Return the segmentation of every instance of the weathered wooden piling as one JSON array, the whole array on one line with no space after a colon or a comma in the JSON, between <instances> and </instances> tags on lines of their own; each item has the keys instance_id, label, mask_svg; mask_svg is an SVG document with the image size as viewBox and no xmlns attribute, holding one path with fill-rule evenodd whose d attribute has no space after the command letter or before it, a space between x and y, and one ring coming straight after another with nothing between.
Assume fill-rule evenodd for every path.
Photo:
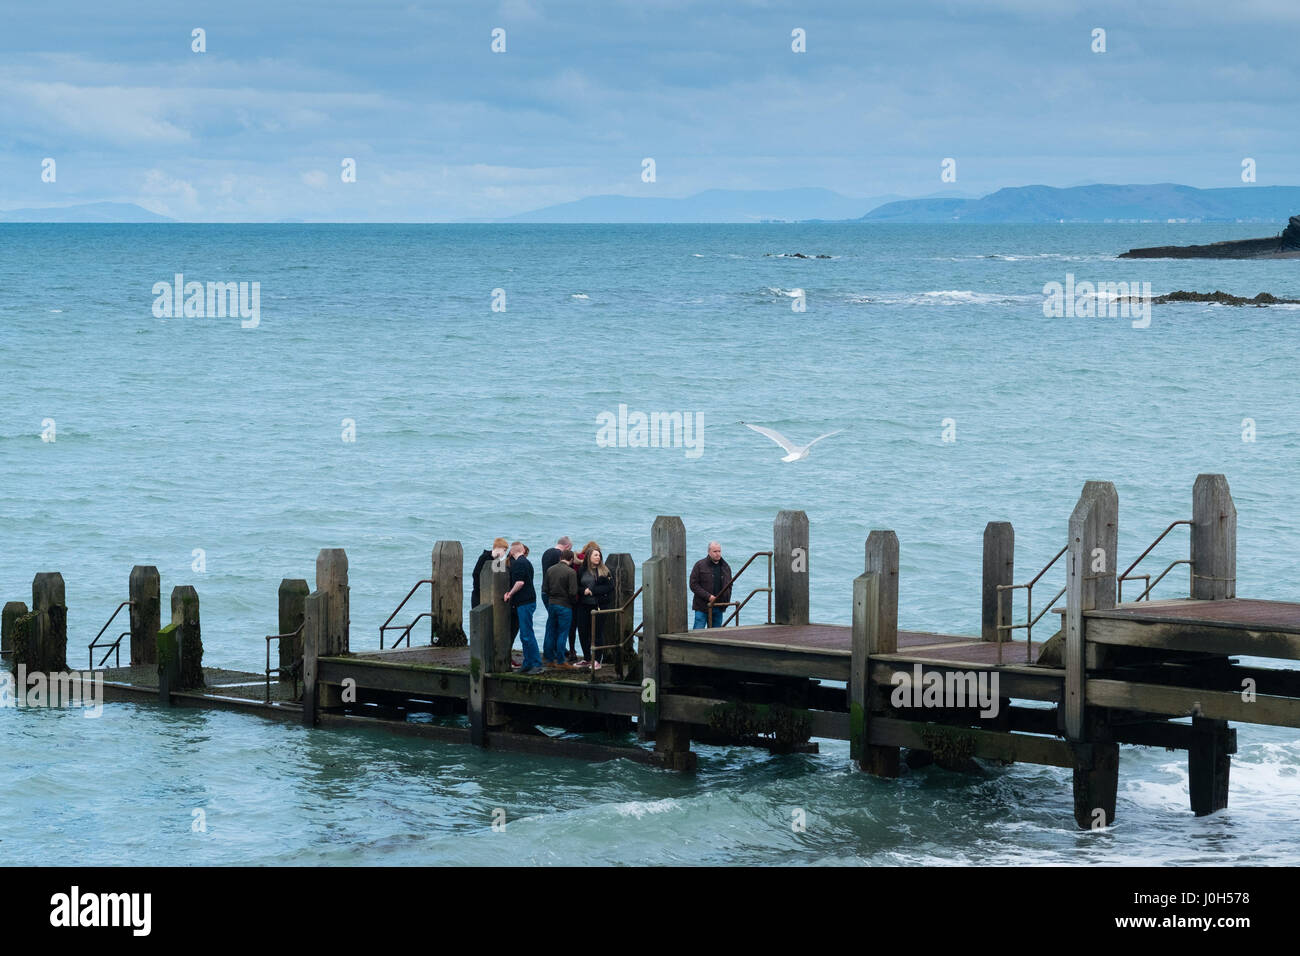
<instances>
[{"instance_id":1,"label":"weathered wooden piling","mask_svg":"<svg viewBox=\"0 0 1300 956\"><path fill-rule=\"evenodd\" d=\"M652 556L664 558L663 571L667 582L665 616L661 621L661 633L677 633L686 631L688 626L688 568L686 556L686 535L684 525L679 516L657 516L651 530Z\"/></svg>"},{"instance_id":2,"label":"weathered wooden piling","mask_svg":"<svg viewBox=\"0 0 1300 956\"><path fill-rule=\"evenodd\" d=\"M1191 596L1196 599L1215 600L1235 598L1236 565L1237 514L1225 475L1219 474L1200 474L1194 482L1190 553L1191 565Z\"/></svg>"},{"instance_id":3,"label":"weathered wooden piling","mask_svg":"<svg viewBox=\"0 0 1300 956\"><path fill-rule=\"evenodd\" d=\"M15 670L19 664L24 664L29 672L53 673L66 671L67 611L63 577L57 572L45 572L34 575L32 587L32 610L27 614L16 617L13 622L11 668Z\"/></svg>"},{"instance_id":4,"label":"weathered wooden piling","mask_svg":"<svg viewBox=\"0 0 1300 956\"><path fill-rule=\"evenodd\" d=\"M1010 587L1014 582L1014 529L1010 522L989 522L984 531L983 548L981 639L987 641L1010 640L1011 631L1000 632L999 627L1008 627L1012 622L1013 592L999 592L999 586Z\"/></svg>"},{"instance_id":5,"label":"weathered wooden piling","mask_svg":"<svg viewBox=\"0 0 1300 956\"><path fill-rule=\"evenodd\" d=\"M14 630L18 619L28 614L28 609L26 603L19 601L6 602L0 615L0 654L11 655L13 651Z\"/></svg>"},{"instance_id":6,"label":"weathered wooden piling","mask_svg":"<svg viewBox=\"0 0 1300 956\"><path fill-rule=\"evenodd\" d=\"M1194 482L1190 553L1191 567L1191 596L1196 599L1219 600L1235 598L1236 568L1237 514L1226 477L1221 474L1200 474ZM1188 749L1189 791L1191 807L1195 815L1208 815L1228 806L1231 753L1235 748L1227 721L1194 716L1192 742Z\"/></svg>"},{"instance_id":7,"label":"weathered wooden piling","mask_svg":"<svg viewBox=\"0 0 1300 956\"><path fill-rule=\"evenodd\" d=\"M665 606L667 602L667 558L655 555L642 564L642 590L643 626L640 650L642 669L642 685L638 719L638 733L642 740L653 740L658 721L658 702L660 691L660 661L658 649L658 635L663 632L663 622L666 615Z\"/></svg>"},{"instance_id":8,"label":"weathered wooden piling","mask_svg":"<svg viewBox=\"0 0 1300 956\"><path fill-rule=\"evenodd\" d=\"M321 655L332 655L347 654L349 650L350 606L350 589L348 583L348 558L343 548L333 548L320 550L316 563L316 590L325 597L325 625L324 642L320 650Z\"/></svg>"},{"instance_id":9,"label":"weathered wooden piling","mask_svg":"<svg viewBox=\"0 0 1300 956\"><path fill-rule=\"evenodd\" d=\"M299 630L303 623L306 599L311 592L307 580L284 578L278 588L278 634L287 635ZM293 683L295 669L300 672L303 642L301 633L296 637L282 637L279 642L278 667L278 679L280 683Z\"/></svg>"},{"instance_id":10,"label":"weathered wooden piling","mask_svg":"<svg viewBox=\"0 0 1300 956\"><path fill-rule=\"evenodd\" d=\"M1073 793L1076 823L1083 828L1105 827L1113 824L1118 784L1119 746L1111 738L1104 710L1091 715L1086 708L1086 639L1084 611L1114 608L1117 594L1118 496L1113 483L1089 480L1069 520L1067 560L1067 601L1064 660L1066 673L1062 708L1065 734L1075 753Z\"/></svg>"},{"instance_id":11,"label":"weathered wooden piling","mask_svg":"<svg viewBox=\"0 0 1300 956\"><path fill-rule=\"evenodd\" d=\"M318 659L325 641L327 596L318 590L305 597L302 640L303 656L302 724L312 728L317 722L319 705L318 670Z\"/></svg>"},{"instance_id":12,"label":"weathered wooden piling","mask_svg":"<svg viewBox=\"0 0 1300 956\"><path fill-rule=\"evenodd\" d=\"M805 511L783 510L775 518L773 530L774 620L776 624L804 625L809 623L809 522Z\"/></svg>"},{"instance_id":13,"label":"weathered wooden piling","mask_svg":"<svg viewBox=\"0 0 1300 956\"><path fill-rule=\"evenodd\" d=\"M435 543L432 553L431 591L432 644L444 647L464 647L467 640L463 625L463 605L464 601L463 572L464 556L461 542L453 540L440 540Z\"/></svg>"},{"instance_id":14,"label":"weathered wooden piling","mask_svg":"<svg viewBox=\"0 0 1300 956\"><path fill-rule=\"evenodd\" d=\"M131 602L129 609L130 639L129 658L131 666L157 664L157 635L161 627L161 603L160 576L157 567L136 565L130 571L128 596Z\"/></svg>"},{"instance_id":15,"label":"weathered wooden piling","mask_svg":"<svg viewBox=\"0 0 1300 956\"><path fill-rule=\"evenodd\" d=\"M856 578L853 584L853 609L851 633L851 658L849 687L850 741L850 759L856 761L861 770L870 771L875 766L869 754L870 724L875 694L870 679L870 655L876 652L877 634L879 622L880 573L868 572Z\"/></svg>"},{"instance_id":16,"label":"weathered wooden piling","mask_svg":"<svg viewBox=\"0 0 1300 956\"><path fill-rule=\"evenodd\" d=\"M859 670L858 657L865 663L871 654L896 654L898 643L899 541L893 530L872 530L866 540L864 574L854 581L854 624L851 637L854 673ZM884 712L884 705L871 681L864 676L860 685L859 703L863 720L858 761L860 768L878 776L897 777L900 771L900 747L869 744L870 711ZM868 662L859 666L870 669ZM850 680L850 694L854 684Z\"/></svg>"},{"instance_id":17,"label":"weathered wooden piling","mask_svg":"<svg viewBox=\"0 0 1300 956\"><path fill-rule=\"evenodd\" d=\"M189 585L175 586L171 595L171 622L158 632L156 640L156 657L159 681L159 696L162 702L171 704L171 693L203 688L205 684L202 663L203 650L201 638L199 600L195 588Z\"/></svg>"},{"instance_id":18,"label":"weathered wooden piling","mask_svg":"<svg viewBox=\"0 0 1300 956\"><path fill-rule=\"evenodd\" d=\"M604 558L615 583L610 606L611 610L621 608L636 592L636 565L629 553L614 553ZM624 667L628 666L636 651L629 640L635 628L633 608L623 614L602 616L605 620L601 643L608 645L619 644L624 648L622 652Z\"/></svg>"},{"instance_id":19,"label":"weathered wooden piling","mask_svg":"<svg viewBox=\"0 0 1300 956\"><path fill-rule=\"evenodd\" d=\"M480 604L471 609L469 645L470 649L468 711L471 744L481 747L485 745L487 725L485 683L492 658L493 630L493 607L488 604Z\"/></svg>"},{"instance_id":20,"label":"weathered wooden piling","mask_svg":"<svg viewBox=\"0 0 1300 956\"><path fill-rule=\"evenodd\" d=\"M510 586L508 573L503 566L497 567L490 563L482 569L480 586L482 598L492 609L492 654L490 658L490 673L509 673L512 668L511 648L513 644L510 622L516 611L503 598ZM540 582L535 582L535 587L540 589Z\"/></svg>"}]
</instances>

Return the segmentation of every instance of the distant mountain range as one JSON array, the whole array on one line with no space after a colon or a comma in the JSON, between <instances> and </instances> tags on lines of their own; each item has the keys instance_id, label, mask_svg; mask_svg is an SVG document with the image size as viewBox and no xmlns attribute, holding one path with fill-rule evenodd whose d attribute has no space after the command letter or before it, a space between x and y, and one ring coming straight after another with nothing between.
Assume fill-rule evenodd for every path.
<instances>
[{"instance_id":1,"label":"distant mountain range","mask_svg":"<svg viewBox=\"0 0 1300 956\"><path fill-rule=\"evenodd\" d=\"M1250 186L1204 189L1174 184L1146 185L1091 185L1066 188L1035 186L1005 188L979 199L917 199L889 202L859 218L864 222L939 223L943 222L1010 223L1141 221L1264 222L1285 224L1290 216L1300 212L1300 186Z\"/></svg>"},{"instance_id":2,"label":"distant mountain range","mask_svg":"<svg viewBox=\"0 0 1300 956\"><path fill-rule=\"evenodd\" d=\"M777 190L740 190L712 189L684 198L665 198L600 195L548 207L510 217L499 221L525 223L710 223L854 219L883 204L902 198L896 195L854 199L821 187Z\"/></svg>"},{"instance_id":3,"label":"distant mountain range","mask_svg":"<svg viewBox=\"0 0 1300 956\"><path fill-rule=\"evenodd\" d=\"M0 211L0 222L51 223L151 223L174 222L171 218L153 213L133 203L99 202L58 207L28 208Z\"/></svg>"}]
</instances>

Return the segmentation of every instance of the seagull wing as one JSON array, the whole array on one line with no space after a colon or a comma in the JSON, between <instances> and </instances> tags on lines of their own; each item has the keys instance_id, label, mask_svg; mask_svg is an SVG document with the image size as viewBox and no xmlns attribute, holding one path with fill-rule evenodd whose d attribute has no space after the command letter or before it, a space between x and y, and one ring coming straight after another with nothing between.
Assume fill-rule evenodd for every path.
<instances>
[{"instance_id":1,"label":"seagull wing","mask_svg":"<svg viewBox=\"0 0 1300 956\"><path fill-rule=\"evenodd\" d=\"M768 428L747 423L743 423L753 430L769 438L783 448L787 453L792 454L799 451L791 442L778 432Z\"/></svg>"},{"instance_id":2,"label":"seagull wing","mask_svg":"<svg viewBox=\"0 0 1300 956\"><path fill-rule=\"evenodd\" d=\"M809 443L806 447L810 448L818 442L825 438L830 437L843 431L845 429L838 429L834 431L820 436Z\"/></svg>"}]
</instances>

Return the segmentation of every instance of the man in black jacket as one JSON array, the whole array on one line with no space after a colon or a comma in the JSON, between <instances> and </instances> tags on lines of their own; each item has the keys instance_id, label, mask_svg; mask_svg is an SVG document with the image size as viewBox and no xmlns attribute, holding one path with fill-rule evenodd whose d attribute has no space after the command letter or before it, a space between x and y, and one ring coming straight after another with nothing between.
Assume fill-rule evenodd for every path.
<instances>
[{"instance_id":1,"label":"man in black jacket","mask_svg":"<svg viewBox=\"0 0 1300 956\"><path fill-rule=\"evenodd\" d=\"M708 546L708 556L695 563L688 582L693 595L692 606L694 613L694 629L720 626L723 619L723 607L712 608L712 621L708 621L710 602L725 604L731 600L732 572L726 561L722 559L722 551L719 542L711 541Z\"/></svg>"}]
</instances>

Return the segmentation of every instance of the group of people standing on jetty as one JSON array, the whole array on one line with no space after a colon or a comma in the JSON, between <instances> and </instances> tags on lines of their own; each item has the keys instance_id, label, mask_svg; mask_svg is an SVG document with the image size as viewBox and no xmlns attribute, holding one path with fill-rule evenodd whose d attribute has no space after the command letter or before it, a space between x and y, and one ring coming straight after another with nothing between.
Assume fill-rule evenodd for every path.
<instances>
[{"instance_id":1,"label":"group of people standing on jetty","mask_svg":"<svg viewBox=\"0 0 1300 956\"><path fill-rule=\"evenodd\" d=\"M534 567L529 559L530 549L520 541L509 542L499 536L479 557L473 570L471 607L481 604L481 573L485 566L504 559L511 586L500 598L511 605L511 643L518 636L523 649L523 662L516 672L537 675L549 669L601 668L603 655L594 650L602 645L605 615L593 613L612 607L615 582L598 542L590 541L577 553L566 534L542 554L541 599L547 614L542 647L539 653L533 622L537 601ZM689 578L695 629L721 625L723 608L712 606L712 621L707 621L709 606L730 601L732 572L722 557L719 542L709 542L708 556L696 563ZM581 642L581 658L576 652L575 637Z\"/></svg>"}]
</instances>

